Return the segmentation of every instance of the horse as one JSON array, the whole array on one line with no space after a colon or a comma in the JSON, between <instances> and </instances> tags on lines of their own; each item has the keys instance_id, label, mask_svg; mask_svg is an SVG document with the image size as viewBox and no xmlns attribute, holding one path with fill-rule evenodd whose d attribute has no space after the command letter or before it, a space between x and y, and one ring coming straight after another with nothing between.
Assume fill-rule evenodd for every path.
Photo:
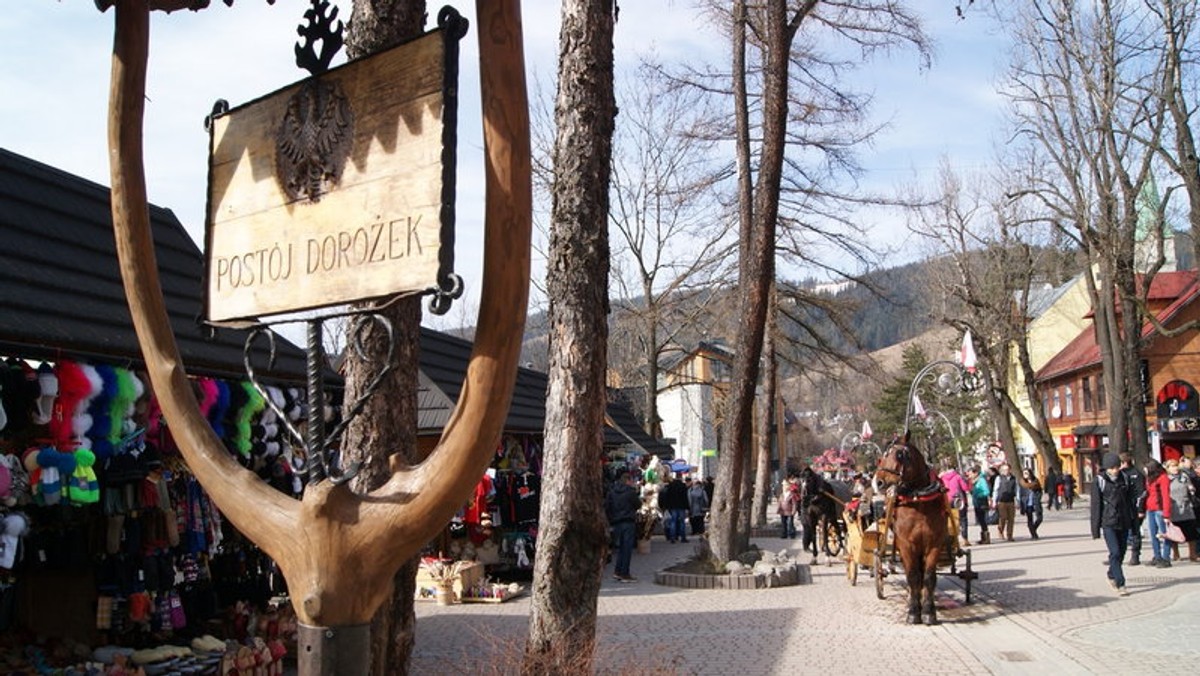
<instances>
[{"instance_id":1,"label":"horse","mask_svg":"<svg viewBox=\"0 0 1200 676\"><path fill-rule=\"evenodd\" d=\"M947 545L948 527L948 503L944 486L928 465L922 451L910 443L907 432L903 437L893 440L876 467L875 480L895 487L894 497L889 498L887 514L889 523L895 535L895 548L899 553L905 570L909 591L907 624L938 624L935 602L937 564L942 552Z\"/></svg>"},{"instance_id":2,"label":"horse","mask_svg":"<svg viewBox=\"0 0 1200 676\"><path fill-rule=\"evenodd\" d=\"M826 539L829 528L841 529L839 516L842 506L839 501L849 500L849 487L834 485L841 482L830 482L807 466L800 474L801 497L800 510L802 529L802 549L812 553L812 565L817 562L819 551L819 543L824 547L828 564L837 552L831 552Z\"/></svg>"}]
</instances>

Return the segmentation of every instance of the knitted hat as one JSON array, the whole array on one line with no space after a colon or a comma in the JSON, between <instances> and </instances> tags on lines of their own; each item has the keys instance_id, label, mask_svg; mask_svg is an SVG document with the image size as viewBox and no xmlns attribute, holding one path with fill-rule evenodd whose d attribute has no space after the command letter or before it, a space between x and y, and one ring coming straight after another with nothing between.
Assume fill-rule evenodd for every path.
<instances>
[{"instance_id":1,"label":"knitted hat","mask_svg":"<svg viewBox=\"0 0 1200 676\"><path fill-rule=\"evenodd\" d=\"M86 448L81 448L74 452L76 467L71 476L68 488L68 498L70 502L77 504L92 504L99 502L99 489L97 476L93 468L96 458L93 452Z\"/></svg>"},{"instance_id":2,"label":"knitted hat","mask_svg":"<svg viewBox=\"0 0 1200 676\"><path fill-rule=\"evenodd\" d=\"M1104 454L1102 461L1102 470L1112 469L1119 468L1121 463L1118 455L1110 452Z\"/></svg>"}]
</instances>

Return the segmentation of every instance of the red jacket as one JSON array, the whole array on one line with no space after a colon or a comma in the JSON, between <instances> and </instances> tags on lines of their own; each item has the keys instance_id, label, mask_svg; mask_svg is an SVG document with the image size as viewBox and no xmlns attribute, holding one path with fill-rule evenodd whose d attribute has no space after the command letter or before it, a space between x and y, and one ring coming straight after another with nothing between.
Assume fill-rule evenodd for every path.
<instances>
[{"instance_id":1,"label":"red jacket","mask_svg":"<svg viewBox=\"0 0 1200 676\"><path fill-rule=\"evenodd\" d=\"M1171 519L1171 505L1169 487L1169 476L1164 472L1152 481L1147 481L1146 511L1161 511L1165 519Z\"/></svg>"}]
</instances>

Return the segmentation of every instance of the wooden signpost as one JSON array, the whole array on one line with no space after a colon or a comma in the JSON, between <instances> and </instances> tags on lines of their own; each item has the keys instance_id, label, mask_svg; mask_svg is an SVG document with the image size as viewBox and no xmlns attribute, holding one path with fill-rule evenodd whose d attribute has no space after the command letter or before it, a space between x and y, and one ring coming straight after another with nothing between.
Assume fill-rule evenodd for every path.
<instances>
[{"instance_id":1,"label":"wooden signpost","mask_svg":"<svg viewBox=\"0 0 1200 676\"><path fill-rule=\"evenodd\" d=\"M450 292L453 261L456 86L461 19L453 12L442 12L445 25L413 41L333 69L231 110L216 110L210 120L210 161L206 245L206 313L210 322L219 322L347 303L402 293Z\"/></svg>"},{"instance_id":2,"label":"wooden signpost","mask_svg":"<svg viewBox=\"0 0 1200 676\"><path fill-rule=\"evenodd\" d=\"M476 0L480 53L486 176L484 267L476 339L460 399L437 447L422 463L410 467L394 460L392 476L384 485L365 494L355 494L346 483L324 480L310 481L300 501L275 491L231 456L198 408L166 314L150 227L142 151L142 138L150 10L188 7L188 0L117 0L109 117L109 139L114 235L127 298L154 392L188 466L223 514L282 568L300 624L300 674L366 675L369 621L391 592L393 573L438 533L467 499L494 452L512 395L528 298L531 216L531 160L519 0Z\"/></svg>"}]
</instances>

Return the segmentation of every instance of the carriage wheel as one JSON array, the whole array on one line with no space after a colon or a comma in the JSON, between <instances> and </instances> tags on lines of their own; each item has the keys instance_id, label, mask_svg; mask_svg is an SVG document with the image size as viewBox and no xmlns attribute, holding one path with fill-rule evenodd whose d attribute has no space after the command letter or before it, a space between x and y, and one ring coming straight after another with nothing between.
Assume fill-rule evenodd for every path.
<instances>
[{"instance_id":1,"label":"carriage wheel","mask_svg":"<svg viewBox=\"0 0 1200 676\"><path fill-rule=\"evenodd\" d=\"M881 600L885 599L884 579L885 575L883 567L883 561L880 553L877 549L873 554L872 567L873 573L875 580L875 586L877 598Z\"/></svg>"}]
</instances>

